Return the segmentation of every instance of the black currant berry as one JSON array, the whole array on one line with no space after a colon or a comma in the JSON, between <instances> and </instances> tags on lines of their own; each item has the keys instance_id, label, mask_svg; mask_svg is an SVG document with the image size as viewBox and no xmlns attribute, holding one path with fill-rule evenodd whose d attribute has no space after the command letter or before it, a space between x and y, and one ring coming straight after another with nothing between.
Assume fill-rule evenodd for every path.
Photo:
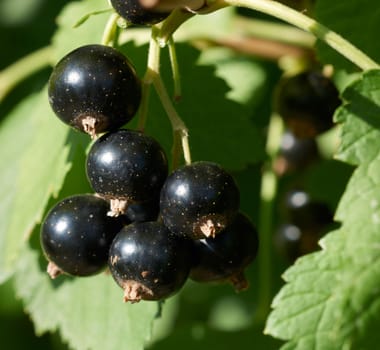
<instances>
[{"instance_id":1,"label":"black currant berry","mask_svg":"<svg viewBox=\"0 0 380 350\"><path fill-rule=\"evenodd\" d=\"M42 224L40 237L43 250L46 256L49 261L48 270L49 275L53 278L57 277L60 273L65 273L77 276L86 276L96 274L105 268L107 264L108 254L109 248L114 237L123 228L123 222L119 219L111 218L107 216L108 204L105 200L89 194L70 196L59 202L49 211Z\"/></svg>"},{"instance_id":2,"label":"black currant berry","mask_svg":"<svg viewBox=\"0 0 380 350\"><path fill-rule=\"evenodd\" d=\"M181 235L185 235L194 239L199 239L207 237L213 237L221 231L231 223L235 217L239 208L240 196L239 190L231 175L217 164L211 162L201 161L187 165L176 170L167 178L161 191L160 204L160 214L165 225L173 232Z\"/></svg>"},{"instance_id":3,"label":"black currant berry","mask_svg":"<svg viewBox=\"0 0 380 350\"><path fill-rule=\"evenodd\" d=\"M129 23L136 25L152 25L160 22L166 18L171 12L158 12L150 10L145 8L140 4L139 0L111 0L111 4L117 13Z\"/></svg>"},{"instance_id":4,"label":"black currant berry","mask_svg":"<svg viewBox=\"0 0 380 350\"><path fill-rule=\"evenodd\" d=\"M339 96L339 92L331 80L319 72L315 71L306 71L294 76L285 78L279 85L276 96L276 107L277 111L283 118L289 129L298 137L303 138L314 137L327 130L333 126L333 115L336 109L341 103Z\"/></svg>"},{"instance_id":5,"label":"black currant berry","mask_svg":"<svg viewBox=\"0 0 380 350\"><path fill-rule=\"evenodd\" d=\"M303 170L320 158L317 142L314 138L298 138L289 131L286 131L283 135L281 141L279 153L275 161L275 172L280 175L297 171Z\"/></svg>"},{"instance_id":6,"label":"black currant berry","mask_svg":"<svg viewBox=\"0 0 380 350\"><path fill-rule=\"evenodd\" d=\"M318 250L319 248L318 243L322 236L324 232L317 229L303 229L293 224L288 223L280 226L276 232L274 239L275 246L277 250L289 263L293 263L296 259L306 254L308 254Z\"/></svg>"},{"instance_id":7,"label":"black currant berry","mask_svg":"<svg viewBox=\"0 0 380 350\"><path fill-rule=\"evenodd\" d=\"M172 234L163 224L156 222L147 222L145 223L134 223L124 227L115 238L111 246L109 256L109 268L115 280L124 291L124 301L137 302L141 300L160 300L169 297L178 291L184 284L188 276L192 262L192 242L185 238Z\"/></svg>"},{"instance_id":8,"label":"black currant berry","mask_svg":"<svg viewBox=\"0 0 380 350\"><path fill-rule=\"evenodd\" d=\"M244 269L255 259L258 249L258 234L255 227L245 215L239 213L231 225L221 232L214 238L207 238L194 241L195 247L195 254L196 263L192 268L190 274L191 279L200 282L228 282L232 283L237 291L243 290L248 287L248 283L244 276Z\"/></svg>"},{"instance_id":9,"label":"black currant berry","mask_svg":"<svg viewBox=\"0 0 380 350\"><path fill-rule=\"evenodd\" d=\"M312 199L308 193L302 190L294 190L287 193L285 201L285 207L287 214L288 221L303 230L312 230L314 231L325 230L327 226L333 224L333 215L326 203Z\"/></svg>"},{"instance_id":10,"label":"black currant berry","mask_svg":"<svg viewBox=\"0 0 380 350\"><path fill-rule=\"evenodd\" d=\"M167 159L163 150L159 143L153 138L138 131L121 129L114 132L105 134L93 143L88 155L86 165L87 176L91 185L93 190L108 200L111 200L111 210L110 215L117 216L124 213L130 203L137 202L144 202L158 196L168 173L168 166Z\"/></svg>"},{"instance_id":11,"label":"black currant berry","mask_svg":"<svg viewBox=\"0 0 380 350\"><path fill-rule=\"evenodd\" d=\"M50 105L58 117L65 123L94 137L96 134L116 129L127 123L135 114L140 104L141 96L141 84L132 65L122 53L111 47L100 45L87 45L76 49L62 58L54 68L49 80L48 91Z\"/></svg>"}]
</instances>

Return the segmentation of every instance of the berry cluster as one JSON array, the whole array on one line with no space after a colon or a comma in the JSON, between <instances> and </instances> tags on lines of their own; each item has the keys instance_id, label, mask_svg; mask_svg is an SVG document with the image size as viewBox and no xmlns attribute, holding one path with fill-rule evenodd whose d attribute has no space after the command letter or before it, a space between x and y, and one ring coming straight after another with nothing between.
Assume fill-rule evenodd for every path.
<instances>
[{"instance_id":1,"label":"berry cluster","mask_svg":"<svg viewBox=\"0 0 380 350\"><path fill-rule=\"evenodd\" d=\"M309 167L321 160L321 157L316 139L319 135L333 127L333 113L340 103L338 91L331 80L318 71L308 70L301 73L282 79L276 92L275 99L275 108L283 120L287 129L282 136L279 152L274 162L274 170L279 176L288 175L296 178L297 183L296 188L288 192L286 196L283 215L285 219L278 229L275 235L275 243L279 251L291 262L300 256L317 250L319 240L333 221L332 213L325 203L312 199L308 193L302 190L302 176Z\"/></svg>"},{"instance_id":2,"label":"berry cluster","mask_svg":"<svg viewBox=\"0 0 380 350\"><path fill-rule=\"evenodd\" d=\"M292 262L301 256L312 252L318 250L318 242L323 235L333 223L333 215L329 207L323 202L312 199L308 193L302 190L298 189L287 193L285 201L285 209L286 223L283 223L278 229L275 236L275 243L280 253L288 260Z\"/></svg>"},{"instance_id":3,"label":"berry cluster","mask_svg":"<svg viewBox=\"0 0 380 350\"><path fill-rule=\"evenodd\" d=\"M41 244L48 261L48 272L53 279L62 273L77 276L89 276L103 271L107 266L116 282L124 291L124 301L157 300L166 298L177 292L184 284L188 277L201 282L231 282L237 291L247 288L244 270L256 257L258 245L258 237L255 227L246 216L239 212L240 200L239 190L231 175L219 165L212 162L201 161L183 166L168 174L168 160L160 144L153 138L139 131L120 128L132 118L139 107L141 96L141 84L132 65L125 56L113 48L100 45L87 45L72 51L55 66L49 81L49 100L53 110L60 119L75 129L89 134L94 140L87 155L86 166L87 178L95 194L79 194L64 199L50 209L42 224L41 231Z\"/></svg>"}]
</instances>

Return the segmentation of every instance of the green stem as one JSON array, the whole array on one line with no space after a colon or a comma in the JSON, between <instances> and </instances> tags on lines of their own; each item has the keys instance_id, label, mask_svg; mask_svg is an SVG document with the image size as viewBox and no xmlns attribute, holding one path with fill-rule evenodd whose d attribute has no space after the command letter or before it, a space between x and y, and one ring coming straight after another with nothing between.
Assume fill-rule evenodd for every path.
<instances>
[{"instance_id":1,"label":"green stem","mask_svg":"<svg viewBox=\"0 0 380 350\"><path fill-rule=\"evenodd\" d=\"M305 15L293 9L275 1L269 0L221 0L222 4L249 8L272 16L280 19L315 35L319 39L323 41L363 70L379 68L379 65L360 50L338 34L321 24Z\"/></svg>"},{"instance_id":2,"label":"green stem","mask_svg":"<svg viewBox=\"0 0 380 350\"><path fill-rule=\"evenodd\" d=\"M160 31L157 36L158 41L160 46L165 46L166 44L172 36L173 33L185 22L196 14L180 9L175 9L170 15L162 24Z\"/></svg>"},{"instance_id":3,"label":"green stem","mask_svg":"<svg viewBox=\"0 0 380 350\"><path fill-rule=\"evenodd\" d=\"M171 65L173 78L174 86L174 99L175 101L179 101L181 97L182 92L181 91L181 83L179 69L174 40L171 37L168 43L169 56Z\"/></svg>"},{"instance_id":4,"label":"green stem","mask_svg":"<svg viewBox=\"0 0 380 350\"><path fill-rule=\"evenodd\" d=\"M6 68L0 72L0 101L2 101L9 92L23 80L45 67L51 64L53 57L53 47L47 46L36 51L22 58Z\"/></svg>"},{"instance_id":5,"label":"green stem","mask_svg":"<svg viewBox=\"0 0 380 350\"><path fill-rule=\"evenodd\" d=\"M118 14L114 13L109 17L109 18L106 24L103 34L101 42L102 45L108 45L113 46L115 42L116 35L117 29L117 23L119 16Z\"/></svg>"},{"instance_id":6,"label":"green stem","mask_svg":"<svg viewBox=\"0 0 380 350\"><path fill-rule=\"evenodd\" d=\"M169 95L160 75L160 54L161 48L156 39L159 28L153 26L152 31L152 36L150 40L148 56L147 70L144 76L143 81L146 89L149 89L150 84L153 84L158 95L169 119L173 130L173 144L174 148L173 151L174 159L178 159L177 145L179 144L178 139L180 137L183 154L186 164L191 164L191 157L188 137L188 130L182 119L179 116L173 105L173 103ZM139 120L139 127L145 125L146 117L140 115L140 119L143 118L142 120ZM142 113L146 115L146 111Z\"/></svg>"},{"instance_id":7,"label":"green stem","mask_svg":"<svg viewBox=\"0 0 380 350\"><path fill-rule=\"evenodd\" d=\"M141 101L138 118L138 122L137 129L141 131L144 131L148 115L148 108L149 102L150 90L151 82L147 81L143 78L142 85L142 96Z\"/></svg>"},{"instance_id":8,"label":"green stem","mask_svg":"<svg viewBox=\"0 0 380 350\"><path fill-rule=\"evenodd\" d=\"M246 18L242 16L238 16L233 23L233 27L238 29L234 30L238 33L241 32L260 38L307 48L312 48L315 44L315 37L309 33L287 24L277 23L272 21L253 19Z\"/></svg>"},{"instance_id":9,"label":"green stem","mask_svg":"<svg viewBox=\"0 0 380 350\"><path fill-rule=\"evenodd\" d=\"M273 114L270 120L266 147L266 151L269 158L264 167L262 178L260 198L260 209L259 226L258 230L260 234L260 246L258 258L259 266L259 283L260 287L259 291L258 308L255 314L255 323L262 323L266 318L269 313L271 301L273 296L272 285L272 269L273 231L273 220L274 206L278 183L278 179L273 169L273 161L279 149L280 145L281 136L283 132L284 128L282 120L277 114Z\"/></svg>"},{"instance_id":10,"label":"green stem","mask_svg":"<svg viewBox=\"0 0 380 350\"><path fill-rule=\"evenodd\" d=\"M189 138L188 131L187 127L179 116L173 105L172 101L160 76L156 75L153 81L153 84L159 96L163 106L168 116L172 126L173 132L179 134L181 139L182 147L184 158L186 164L191 164L191 157L188 138Z\"/></svg>"}]
</instances>

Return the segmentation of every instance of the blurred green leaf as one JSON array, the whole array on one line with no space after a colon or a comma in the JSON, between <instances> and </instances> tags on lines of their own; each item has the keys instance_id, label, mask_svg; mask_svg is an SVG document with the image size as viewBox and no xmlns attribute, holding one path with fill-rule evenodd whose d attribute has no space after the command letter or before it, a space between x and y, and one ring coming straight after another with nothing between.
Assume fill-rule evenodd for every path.
<instances>
[{"instance_id":1,"label":"blurred green leaf","mask_svg":"<svg viewBox=\"0 0 380 350\"><path fill-rule=\"evenodd\" d=\"M49 197L59 191L69 167L69 147L66 143L68 131L56 118L50 110L47 100L46 90L25 100L3 121L0 131L0 138L2 145L0 160L0 180L2 184L0 191L1 200L0 205L0 249L2 253L0 257L0 280L4 281L13 271L15 261L19 258L20 250L26 242L36 223L40 220Z\"/></svg>"},{"instance_id":2,"label":"blurred green leaf","mask_svg":"<svg viewBox=\"0 0 380 350\"><path fill-rule=\"evenodd\" d=\"M89 17L88 20L78 27L74 27L82 18L94 12L103 10L108 3L104 0L86 0L78 2L70 2L59 15L57 21L59 27L52 40L55 51L55 61L60 60L65 55L71 51L83 45L100 43L105 25L110 14L109 12L102 13Z\"/></svg>"},{"instance_id":3,"label":"blurred green leaf","mask_svg":"<svg viewBox=\"0 0 380 350\"><path fill-rule=\"evenodd\" d=\"M270 338L263 335L261 329L252 329L236 332L225 332L213 330L201 324L195 324L189 328L189 326L178 328L174 334L166 339L157 343L148 349L153 350L171 350L178 349L179 345L184 350L191 350L195 349L200 350L208 350L216 347L219 350L229 350L234 348L239 349L261 349L270 350L278 349L281 343L281 342Z\"/></svg>"}]
</instances>

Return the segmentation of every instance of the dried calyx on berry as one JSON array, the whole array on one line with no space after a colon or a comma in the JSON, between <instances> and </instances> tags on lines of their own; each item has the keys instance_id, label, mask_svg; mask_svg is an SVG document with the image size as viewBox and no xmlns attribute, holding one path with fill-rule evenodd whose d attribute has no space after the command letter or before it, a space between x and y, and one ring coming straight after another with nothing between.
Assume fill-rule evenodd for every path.
<instances>
[{"instance_id":1,"label":"dried calyx on berry","mask_svg":"<svg viewBox=\"0 0 380 350\"><path fill-rule=\"evenodd\" d=\"M116 236L111 246L109 254L109 268L113 277L117 283L124 291L124 301L135 302L142 300L162 300L176 293L184 284L187 279L192 263L192 242L185 238L172 234L162 223L156 222L146 222L144 223L134 223L127 226Z\"/></svg>"},{"instance_id":2,"label":"dried calyx on berry","mask_svg":"<svg viewBox=\"0 0 380 350\"><path fill-rule=\"evenodd\" d=\"M194 251L196 261L190 272L190 278L198 282L228 282L232 284L236 291L245 290L248 286L248 282L244 275L244 270L256 257L259 243L257 230L248 217L241 213L239 213L233 222L214 238L208 238L194 241L195 248Z\"/></svg>"},{"instance_id":3,"label":"dried calyx on berry","mask_svg":"<svg viewBox=\"0 0 380 350\"><path fill-rule=\"evenodd\" d=\"M164 150L155 139L141 132L132 130L121 129L114 132L105 134L94 142L88 154L86 164L86 171L88 179L93 190L104 198L111 201L111 206L109 215L114 216L124 214L131 203L136 203L148 201L158 197L162 186L168 174L168 163Z\"/></svg>"},{"instance_id":4,"label":"dried calyx on berry","mask_svg":"<svg viewBox=\"0 0 380 350\"><path fill-rule=\"evenodd\" d=\"M160 215L165 225L173 232L177 234L187 236L193 239L199 239L207 237L214 237L231 223L234 219L239 209L240 199L240 192L232 176L219 165L213 162L199 161L179 168L169 175L162 188L160 200Z\"/></svg>"}]
</instances>

